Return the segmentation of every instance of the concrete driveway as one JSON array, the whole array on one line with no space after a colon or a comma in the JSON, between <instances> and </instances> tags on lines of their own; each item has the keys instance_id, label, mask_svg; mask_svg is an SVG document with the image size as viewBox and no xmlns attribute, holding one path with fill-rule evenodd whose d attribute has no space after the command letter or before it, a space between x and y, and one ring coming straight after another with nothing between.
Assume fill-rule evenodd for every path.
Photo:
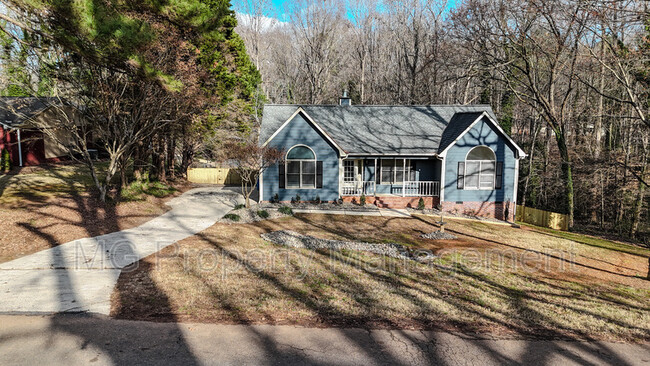
<instances>
[{"instance_id":1,"label":"concrete driveway","mask_svg":"<svg viewBox=\"0 0 650 366\"><path fill-rule=\"evenodd\" d=\"M123 268L176 242L193 235L211 226L238 203L243 203L243 197L236 189L225 187L201 187L189 191L167 203L173 208L166 213L138 227L92 238L87 238L73 241L5 263L0 265L0 313L32 313L79 312L86 311L101 314L108 314L110 310L110 296Z\"/></svg>"}]
</instances>

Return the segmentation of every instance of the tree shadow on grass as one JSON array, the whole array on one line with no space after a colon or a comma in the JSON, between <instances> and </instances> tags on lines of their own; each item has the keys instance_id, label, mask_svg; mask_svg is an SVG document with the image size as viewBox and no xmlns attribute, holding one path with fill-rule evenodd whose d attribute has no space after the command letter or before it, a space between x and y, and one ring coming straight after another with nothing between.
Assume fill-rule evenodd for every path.
<instances>
[{"instance_id":1,"label":"tree shadow on grass","mask_svg":"<svg viewBox=\"0 0 650 366\"><path fill-rule=\"evenodd\" d=\"M59 311L49 318L50 324L48 331L53 337L64 335L72 336L81 340L84 348L89 347L96 350L115 364L144 364L175 363L187 365L199 364L186 341L181 328L173 323L161 329L158 325L145 323L138 324L130 323L116 325L114 321L105 316L88 313L73 314L76 304L82 309L90 304L83 304L81 289L76 286L81 281L88 281L92 279L84 279L84 263L70 263L60 246L60 242L52 235L44 231L47 227L38 227L31 223L19 223L24 228L49 244L51 256L50 263L56 263L55 268L42 270L43 276L50 276L54 278L59 307ZM75 204L74 210L79 213L82 222L76 222L60 217L53 216L58 222L78 226L84 229L87 237L94 237L105 232L105 228L119 230L115 205L107 204L102 206L101 210L85 197L70 182L69 189L70 196ZM115 243L97 242L99 250L95 254L102 258L92 257L102 265L107 264L107 268L95 269L99 274L110 277L129 258L138 258L131 243L120 243L118 256L114 251ZM170 309L169 300L162 291L157 291L156 307L160 309ZM123 298L130 294L117 291L115 301L124 302ZM36 297L41 295L32 291L29 296ZM138 273L146 275L150 272L146 269ZM156 285L155 283L145 278L143 281ZM27 334L19 336L29 337L34 335ZM78 255L73 261L79 261Z\"/></svg>"},{"instance_id":2,"label":"tree shadow on grass","mask_svg":"<svg viewBox=\"0 0 650 366\"><path fill-rule=\"evenodd\" d=\"M338 327L389 328L393 334L420 348L420 353L429 364L445 364L445 351L438 348L430 337L425 341L401 329L406 328L462 331L468 338L494 328L506 329L521 336L547 340L598 340L589 333L537 309L544 302L573 313L636 330L646 338L650 337L648 329L624 322L580 307L564 304L564 297L550 291L509 287L461 264L450 265L438 264L430 267L411 263L408 272L398 270L404 264L392 263L395 267L377 268L376 256L360 255L353 251L332 252L328 251L290 250L293 256L284 272L279 272L246 255L247 246L237 248L237 238L223 238L204 232L197 234L198 239L215 250L224 268L229 263L242 271L228 274L245 282L233 285L232 292L225 291L213 278L219 274L183 267L191 280L199 283L212 300L216 314L208 314L211 321L223 321L243 324L274 323L279 315L268 310L255 310L259 298L279 296L294 304L280 323ZM555 344L546 349L548 354L541 354L532 342L519 357L515 357L487 343L476 343L493 361L509 363L544 362L559 357L565 357L577 363L589 363L590 361ZM361 278L369 279L377 286L388 287L388 296L394 297L395 304L404 303L414 310L406 319L390 315L390 303L377 304L382 301L367 280ZM340 333L352 344L378 363L405 363L401 355L367 352L368 340L348 337L345 328ZM575 342L575 348L592 358L605 362L626 365L626 361L613 354L605 355L598 350L598 346ZM242 230L254 229L256 233L267 232L281 228L290 229L292 225L288 220L278 220L272 224L266 223L255 226L241 226ZM274 340L257 333L269 354L278 355L283 353ZM508 303L506 307L490 305L474 295L487 292L496 299ZM347 237L347 233L315 222L311 230L322 230L332 235ZM468 315L466 319L446 316L442 312L451 309ZM333 296L344 296L351 305L344 306L328 300ZM248 298L245 289L235 286L250 286L256 298ZM311 315L292 318L292 312L299 313L303 308ZM446 310L439 308L428 299L436 299L444 303ZM143 299L135 297L129 304L137 306ZM453 282L453 287L440 286L441 282ZM370 349L381 348L379 344L373 344ZM304 263L309 263L309 269L305 272ZM188 252L182 256L196 255ZM311 221L299 218L303 223ZM396 260L386 259L389 264ZM253 251L262 249L253 247Z\"/></svg>"}]
</instances>

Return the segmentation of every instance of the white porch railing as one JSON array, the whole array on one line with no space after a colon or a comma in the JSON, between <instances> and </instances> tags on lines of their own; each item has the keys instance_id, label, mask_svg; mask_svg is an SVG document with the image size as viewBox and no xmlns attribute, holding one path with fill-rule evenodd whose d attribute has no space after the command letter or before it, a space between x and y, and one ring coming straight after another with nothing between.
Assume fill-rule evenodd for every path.
<instances>
[{"instance_id":1,"label":"white porch railing","mask_svg":"<svg viewBox=\"0 0 650 366\"><path fill-rule=\"evenodd\" d=\"M342 196L361 196L362 194L367 195L374 195L376 192L376 183L373 181L356 181L352 182L342 182Z\"/></svg>"},{"instance_id":2,"label":"white porch railing","mask_svg":"<svg viewBox=\"0 0 650 366\"><path fill-rule=\"evenodd\" d=\"M404 196L410 196L408 197L419 196L439 196L440 192L440 182L436 181L408 181L404 183Z\"/></svg>"},{"instance_id":3,"label":"white porch railing","mask_svg":"<svg viewBox=\"0 0 650 366\"><path fill-rule=\"evenodd\" d=\"M401 184L397 183L392 185L392 195L401 196L412 197L435 196L439 196L440 192L440 182L436 181L408 181ZM353 182L342 182L342 195L347 196L376 195L376 183L373 181L355 181Z\"/></svg>"}]
</instances>

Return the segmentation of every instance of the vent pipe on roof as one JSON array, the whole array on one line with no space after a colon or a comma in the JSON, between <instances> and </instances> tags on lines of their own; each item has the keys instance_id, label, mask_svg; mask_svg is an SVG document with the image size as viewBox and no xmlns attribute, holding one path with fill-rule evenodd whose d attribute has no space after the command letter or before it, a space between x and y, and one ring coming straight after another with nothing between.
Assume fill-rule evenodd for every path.
<instances>
[{"instance_id":1,"label":"vent pipe on roof","mask_svg":"<svg viewBox=\"0 0 650 366\"><path fill-rule=\"evenodd\" d=\"M339 98L339 105L342 106L349 106L352 104L351 100L352 99L348 97L348 91L344 89L342 97Z\"/></svg>"}]
</instances>

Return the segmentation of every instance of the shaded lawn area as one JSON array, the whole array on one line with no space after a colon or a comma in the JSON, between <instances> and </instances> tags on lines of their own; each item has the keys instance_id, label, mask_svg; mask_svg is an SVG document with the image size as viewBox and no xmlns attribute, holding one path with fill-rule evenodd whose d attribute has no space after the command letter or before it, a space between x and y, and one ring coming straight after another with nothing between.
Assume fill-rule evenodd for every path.
<instances>
[{"instance_id":1,"label":"shaded lawn area","mask_svg":"<svg viewBox=\"0 0 650 366\"><path fill-rule=\"evenodd\" d=\"M69 163L38 167L23 168L18 174L0 175L0 222L2 226L0 233L0 262L7 261L80 238L96 236L137 226L167 211L168 207L164 203L173 196L172 192L165 192L152 196L138 190L139 194L129 191L132 201L117 203L101 203L93 193L94 186L87 169L83 165Z\"/></svg>"},{"instance_id":2,"label":"shaded lawn area","mask_svg":"<svg viewBox=\"0 0 650 366\"><path fill-rule=\"evenodd\" d=\"M650 340L650 283L647 279L648 257L586 245L533 230L469 221L448 220L447 230L459 236L459 240L437 241L419 238L420 234L437 230L432 218L392 218L310 214L250 224L219 224L143 260L129 271L123 272L113 293L112 315L119 318L168 321L280 324L351 327L437 329L514 336L581 339ZM383 242L394 241L415 248L424 248L436 252L440 257L429 265L353 251L316 251L279 247L260 239L260 233L286 229L323 238Z\"/></svg>"}]
</instances>

